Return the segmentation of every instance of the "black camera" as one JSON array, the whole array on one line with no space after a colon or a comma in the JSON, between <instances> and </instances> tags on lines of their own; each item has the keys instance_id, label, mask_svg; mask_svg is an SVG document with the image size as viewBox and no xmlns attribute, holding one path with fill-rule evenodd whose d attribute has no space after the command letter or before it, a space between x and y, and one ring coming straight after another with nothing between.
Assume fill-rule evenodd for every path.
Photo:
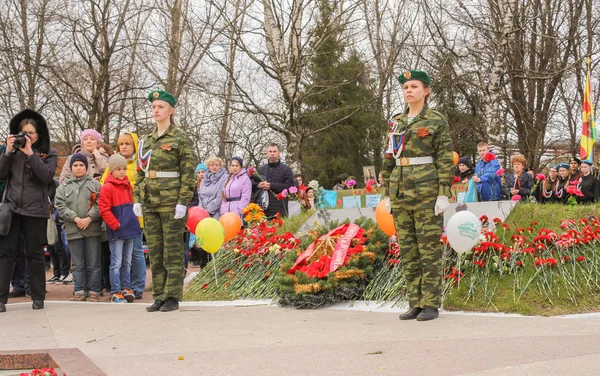
<instances>
[{"instance_id":1,"label":"black camera","mask_svg":"<svg viewBox=\"0 0 600 376\"><path fill-rule=\"evenodd\" d=\"M30 137L23 132L19 132L16 136L15 134L15 138L13 146L16 149L14 150L19 149L25 146L27 142L27 141L26 137Z\"/></svg>"}]
</instances>

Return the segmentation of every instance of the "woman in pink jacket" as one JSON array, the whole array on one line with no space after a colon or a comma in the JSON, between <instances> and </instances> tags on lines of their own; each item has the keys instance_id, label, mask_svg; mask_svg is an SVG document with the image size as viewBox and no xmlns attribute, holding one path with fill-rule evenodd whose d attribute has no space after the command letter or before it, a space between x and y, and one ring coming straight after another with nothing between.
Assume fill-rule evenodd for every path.
<instances>
[{"instance_id":1,"label":"woman in pink jacket","mask_svg":"<svg viewBox=\"0 0 600 376\"><path fill-rule=\"evenodd\" d=\"M223 198L220 211L221 215L230 212L236 213L238 215L242 218L242 210L250 203L252 188L252 183L246 171L243 167L243 160L239 157L233 157L229 163L229 175L226 181L222 196Z\"/></svg>"}]
</instances>

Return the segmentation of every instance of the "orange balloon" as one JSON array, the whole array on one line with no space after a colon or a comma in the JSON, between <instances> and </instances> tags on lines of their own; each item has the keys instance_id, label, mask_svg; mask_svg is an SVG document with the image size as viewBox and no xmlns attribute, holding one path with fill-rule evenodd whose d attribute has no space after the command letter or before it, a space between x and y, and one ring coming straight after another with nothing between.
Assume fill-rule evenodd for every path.
<instances>
[{"instance_id":1,"label":"orange balloon","mask_svg":"<svg viewBox=\"0 0 600 376\"><path fill-rule=\"evenodd\" d=\"M453 151L453 158L454 166L456 166L459 160L459 154L457 152Z\"/></svg>"},{"instance_id":2,"label":"orange balloon","mask_svg":"<svg viewBox=\"0 0 600 376\"><path fill-rule=\"evenodd\" d=\"M226 213L222 215L219 219L219 221L222 225L225 231L225 242L232 239L236 237L237 233L241 230L242 222L240 218L237 214L230 212L231 213Z\"/></svg>"},{"instance_id":3,"label":"orange balloon","mask_svg":"<svg viewBox=\"0 0 600 376\"><path fill-rule=\"evenodd\" d=\"M394 221L392 214L388 213L385 207L385 202L383 199L376 208L375 213L376 222L380 228L386 235L391 236L396 234L396 231Z\"/></svg>"}]
</instances>

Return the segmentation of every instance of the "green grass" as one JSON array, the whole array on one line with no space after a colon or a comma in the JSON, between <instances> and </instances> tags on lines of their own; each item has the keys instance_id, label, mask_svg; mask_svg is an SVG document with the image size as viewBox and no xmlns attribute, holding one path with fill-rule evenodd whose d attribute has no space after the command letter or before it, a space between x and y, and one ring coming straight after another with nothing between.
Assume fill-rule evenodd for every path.
<instances>
[{"instance_id":1,"label":"green grass","mask_svg":"<svg viewBox=\"0 0 600 376\"><path fill-rule=\"evenodd\" d=\"M283 218L284 223L282 227L278 229L277 234L281 235L287 232L297 235L299 228L316 212L313 210L303 212L299 215L288 218Z\"/></svg>"},{"instance_id":2,"label":"green grass","mask_svg":"<svg viewBox=\"0 0 600 376\"><path fill-rule=\"evenodd\" d=\"M534 315L549 316L600 311L600 301L593 296L599 293L582 293L575 297L575 302L563 291L559 287L556 292L556 296L552 296L552 302L540 291L535 283L530 286L520 299L516 299L513 290L514 277L510 276L501 277L497 275L491 275L488 280L488 291L486 295L480 287L471 297L468 293L469 285L471 280L470 276L465 276L460 282L460 287L453 288L444 301L444 309L451 311L503 312L508 313L516 313L524 315Z\"/></svg>"},{"instance_id":3,"label":"green grass","mask_svg":"<svg viewBox=\"0 0 600 376\"><path fill-rule=\"evenodd\" d=\"M543 204L519 203L511 212L505 222L510 225L512 230L518 227L529 228L532 221L537 221L538 225L534 226L535 230L542 228L548 228L558 232L562 230L560 226L561 220L565 219L570 220L577 220L581 218L587 218L592 215L597 216L600 212L600 205L576 205L572 207L560 204ZM489 218L490 222L493 219Z\"/></svg>"},{"instance_id":4,"label":"green grass","mask_svg":"<svg viewBox=\"0 0 600 376\"><path fill-rule=\"evenodd\" d=\"M547 273L553 273L553 285L550 295L544 291L540 279L535 279L519 298L519 291L515 287L515 275L500 276L497 272L491 273L485 283L482 276L468 271L461 280L459 287L454 287L444 301L444 309L449 310L516 313L527 315L540 315L547 316L600 311L599 291L594 291L594 287L586 286L584 281L577 281L577 287L580 293L573 293L573 289L567 288L567 282L562 279L557 269L543 269ZM505 240L511 242L507 238L519 227L527 228L532 227L535 235L542 228L548 228L560 234L566 231L561 228L561 220L577 220L600 214L599 205L577 206L572 207L558 204L548 204L544 205L525 203L516 206L505 221L510 227ZM528 280L538 269L531 263L527 263L522 273L521 283ZM536 221L539 223L532 225L531 221ZM476 289L469 289L472 284ZM594 252L593 248L589 251Z\"/></svg>"},{"instance_id":5,"label":"green grass","mask_svg":"<svg viewBox=\"0 0 600 376\"><path fill-rule=\"evenodd\" d=\"M229 301L234 300L238 297L233 296L226 290L219 290L215 292L193 291L186 289L184 296L184 301Z\"/></svg>"}]
</instances>

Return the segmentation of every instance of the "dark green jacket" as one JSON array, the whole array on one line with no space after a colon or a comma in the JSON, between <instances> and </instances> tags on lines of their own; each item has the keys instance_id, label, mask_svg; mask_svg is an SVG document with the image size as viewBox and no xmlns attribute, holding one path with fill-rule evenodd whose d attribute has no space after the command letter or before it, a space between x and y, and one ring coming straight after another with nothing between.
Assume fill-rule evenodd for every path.
<instances>
[{"instance_id":1,"label":"dark green jacket","mask_svg":"<svg viewBox=\"0 0 600 376\"><path fill-rule=\"evenodd\" d=\"M144 156L150 149L152 151L149 164L148 171L178 172L180 177L158 178L146 177L144 171L138 167L138 171L134 193L134 203L142 203L143 211L156 212L167 212L174 211L176 205L188 206L192 198L196 183L195 170L195 161L193 155L191 142L185 133L171 124L167 131L159 137L156 128L151 134L142 136L139 149Z\"/></svg>"},{"instance_id":2,"label":"dark green jacket","mask_svg":"<svg viewBox=\"0 0 600 376\"><path fill-rule=\"evenodd\" d=\"M409 126L407 112L393 116L394 121L398 123L397 132L405 132L404 150L400 156L402 158L425 157L433 157L433 163L408 166L397 165L393 154L386 154L383 162L382 175L384 184L388 189L392 209L399 209L410 210L434 208L437 196L450 196L450 187L453 181L453 157L451 140L448 123L444 115L434 110L425 107Z\"/></svg>"}]
</instances>

